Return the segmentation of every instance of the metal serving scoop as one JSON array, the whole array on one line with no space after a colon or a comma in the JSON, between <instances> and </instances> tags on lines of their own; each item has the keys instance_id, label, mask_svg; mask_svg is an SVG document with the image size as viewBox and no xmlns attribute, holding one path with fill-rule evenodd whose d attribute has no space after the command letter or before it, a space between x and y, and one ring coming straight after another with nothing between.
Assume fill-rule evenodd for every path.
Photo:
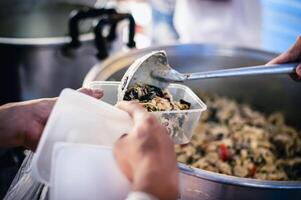
<instances>
[{"instance_id":1,"label":"metal serving scoop","mask_svg":"<svg viewBox=\"0 0 301 200\"><path fill-rule=\"evenodd\" d=\"M169 84L168 81L161 81L163 80L157 78L152 75L155 71L161 71L167 72L172 70L168 63L166 53L163 51L155 51L140 58L135 61L128 69L124 75L119 86L118 91L118 101L124 100L124 96L127 90L131 87L136 84L146 84L155 86L162 89L166 88Z\"/></svg>"},{"instance_id":2,"label":"metal serving scoop","mask_svg":"<svg viewBox=\"0 0 301 200\"><path fill-rule=\"evenodd\" d=\"M290 74L295 73L296 68L299 63L294 63L271 65L263 65L247 67L235 68L201 72L193 73L181 73L173 69L168 63L167 57L165 51L156 51L142 57L134 62L129 68L123 77L121 83L118 93L118 99L123 100L124 95L128 88L132 86L136 83L142 83L152 85L164 89L171 82L181 82L189 80L203 79L214 78L229 77L240 76L255 75L270 74Z\"/></svg>"},{"instance_id":3,"label":"metal serving scoop","mask_svg":"<svg viewBox=\"0 0 301 200\"><path fill-rule=\"evenodd\" d=\"M166 53L163 51L157 51L146 55L136 60L128 69L124 75L118 88L118 101L124 100L124 97L129 88L130 88L136 84L146 84L155 86L159 88L164 89L168 86L170 82L180 82L188 80L207 78L239 76L248 75L269 74L290 73L294 73L297 63L268 66L259 66L220 70L205 72L185 74L182 74L171 68L168 63ZM191 120L188 112L184 111L185 112L171 113L162 113L155 116L159 117L159 121L164 124L167 122L168 130L175 130L171 136L174 142L179 144L188 142L191 137L187 135L191 131L186 131L183 125L186 120ZM190 128L193 123L189 122ZM196 122L197 124L198 118Z\"/></svg>"},{"instance_id":4,"label":"metal serving scoop","mask_svg":"<svg viewBox=\"0 0 301 200\"><path fill-rule=\"evenodd\" d=\"M288 63L286 64L264 65L245 67L226 69L217 70L201 72L193 73L181 73L173 69L169 65L159 68L161 69L152 70L151 74L154 78L162 81L163 82L181 82L189 80L205 79L212 78L234 77L235 76L244 76L270 74L291 74L295 73L296 68L299 63ZM164 65L162 63L160 66Z\"/></svg>"}]
</instances>

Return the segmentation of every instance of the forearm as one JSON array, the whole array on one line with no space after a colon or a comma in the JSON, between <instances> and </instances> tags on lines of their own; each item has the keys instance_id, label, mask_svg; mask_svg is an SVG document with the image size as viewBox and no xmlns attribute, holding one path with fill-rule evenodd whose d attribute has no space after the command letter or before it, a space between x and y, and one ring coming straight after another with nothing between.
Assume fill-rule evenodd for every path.
<instances>
[{"instance_id":1,"label":"forearm","mask_svg":"<svg viewBox=\"0 0 301 200\"><path fill-rule=\"evenodd\" d=\"M38 143L43 130L52 109L55 103L57 98L45 98L43 99L32 100L21 102L15 103L11 103L0 106L0 148L8 147L12 147L23 146L30 149L34 151ZM103 96L103 92L99 90L95 90L83 88L80 88L78 91L82 93L98 99Z\"/></svg>"},{"instance_id":2,"label":"forearm","mask_svg":"<svg viewBox=\"0 0 301 200\"><path fill-rule=\"evenodd\" d=\"M16 110L13 105L14 104L6 104L2 106L0 106L0 147L3 148L13 147L20 146L22 142L22 139L21 134L17 134L22 131L18 131L18 127L17 123L18 119L17 120Z\"/></svg>"}]
</instances>

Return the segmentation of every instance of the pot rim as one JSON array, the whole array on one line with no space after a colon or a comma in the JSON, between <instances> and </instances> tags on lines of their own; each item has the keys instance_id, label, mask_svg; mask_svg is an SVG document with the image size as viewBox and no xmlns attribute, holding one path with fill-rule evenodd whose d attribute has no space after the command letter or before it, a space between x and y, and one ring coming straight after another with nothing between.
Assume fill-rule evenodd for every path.
<instances>
[{"instance_id":1,"label":"pot rim","mask_svg":"<svg viewBox=\"0 0 301 200\"><path fill-rule=\"evenodd\" d=\"M262 188L265 189L301 189L301 181L280 181L264 180L248 178L239 177L222 174L209 171L192 167L189 166L182 163L178 163L178 166L181 172L187 175L215 182L222 184L232 185L244 187Z\"/></svg>"},{"instance_id":2,"label":"pot rim","mask_svg":"<svg viewBox=\"0 0 301 200\"><path fill-rule=\"evenodd\" d=\"M71 37L69 36L63 36L61 37L52 37L32 38L16 38L4 37L0 37L0 44L18 46L33 46L52 45L60 45L67 44L71 42ZM90 33L81 34L79 37L80 41L83 42L94 40L94 35L91 31Z\"/></svg>"}]
</instances>

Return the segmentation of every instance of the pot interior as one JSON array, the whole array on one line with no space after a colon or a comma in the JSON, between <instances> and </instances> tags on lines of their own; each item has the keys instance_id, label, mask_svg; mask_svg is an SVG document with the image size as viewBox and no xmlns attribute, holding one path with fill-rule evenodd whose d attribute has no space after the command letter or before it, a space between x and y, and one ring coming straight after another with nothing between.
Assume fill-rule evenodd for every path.
<instances>
[{"instance_id":1,"label":"pot interior","mask_svg":"<svg viewBox=\"0 0 301 200\"><path fill-rule=\"evenodd\" d=\"M203 93L217 94L238 100L238 102L250 104L253 108L268 114L275 112L283 112L288 124L301 128L300 119L301 121L301 111L300 107L301 97L301 84L294 81L287 75L265 75L263 76L242 77L230 78L222 78L202 80L192 81L184 83L188 86L202 98ZM220 47L209 45L188 45L179 45L153 48L129 53L111 58L101 66L102 70L94 76L94 80L110 80L119 81L128 67L134 60L147 53L156 50L166 49L170 65L180 72L195 72L225 68L264 64L277 55L270 53L256 50L237 48Z\"/></svg>"}]
</instances>

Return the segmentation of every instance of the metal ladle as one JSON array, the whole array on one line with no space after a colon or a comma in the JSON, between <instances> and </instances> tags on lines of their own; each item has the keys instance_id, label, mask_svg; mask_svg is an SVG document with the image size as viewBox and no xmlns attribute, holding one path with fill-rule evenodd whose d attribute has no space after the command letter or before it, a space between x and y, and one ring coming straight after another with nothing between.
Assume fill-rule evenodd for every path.
<instances>
[{"instance_id":1,"label":"metal ladle","mask_svg":"<svg viewBox=\"0 0 301 200\"><path fill-rule=\"evenodd\" d=\"M271 65L264 65L245 67L226 69L193 73L181 73L175 70L168 64L167 57L165 51L156 51L142 57L134 62L129 68L123 77L120 86L119 90L118 95L119 100L123 100L124 95L128 88L132 86L137 83L143 84L147 84L155 86L161 88L165 88L171 82L183 82L188 80L192 80L214 78L219 78L240 76L244 76L270 74L290 74L295 73L296 68L299 63L294 63Z\"/></svg>"},{"instance_id":2,"label":"metal ladle","mask_svg":"<svg viewBox=\"0 0 301 200\"><path fill-rule=\"evenodd\" d=\"M127 90L136 84L146 84L150 85L155 86L162 89L166 88L168 86L169 82L156 78L151 74L156 71L162 71L160 70L167 71L172 70L168 63L166 53L163 51L155 51L153 52L148 54L136 60L128 69L125 73L121 80L121 84L119 85L118 92L118 101L124 100L124 96Z\"/></svg>"},{"instance_id":3,"label":"metal ladle","mask_svg":"<svg viewBox=\"0 0 301 200\"><path fill-rule=\"evenodd\" d=\"M153 70L151 75L155 78L165 82L182 82L190 80L206 79L213 78L220 78L240 76L260 75L281 74L292 74L296 72L296 68L299 63L287 63L285 64L262 65L254 66L244 67L225 69L218 70L208 71L193 73L181 73L173 69L169 66L163 67L158 70Z\"/></svg>"}]
</instances>

